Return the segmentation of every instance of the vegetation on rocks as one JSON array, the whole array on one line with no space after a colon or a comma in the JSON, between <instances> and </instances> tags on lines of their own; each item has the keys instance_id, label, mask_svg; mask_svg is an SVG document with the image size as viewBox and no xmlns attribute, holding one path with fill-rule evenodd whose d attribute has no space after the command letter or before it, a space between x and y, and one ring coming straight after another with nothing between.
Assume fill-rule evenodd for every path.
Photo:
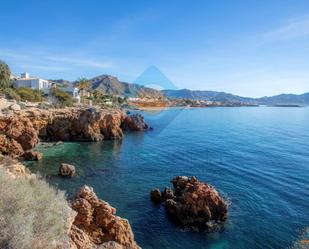
<instances>
[{"instance_id":1,"label":"vegetation on rocks","mask_svg":"<svg viewBox=\"0 0 309 249\"><path fill-rule=\"evenodd\" d=\"M0 90L2 90L11 86L11 79L10 81L11 72L8 65L4 62L0 60Z\"/></svg>"},{"instance_id":2,"label":"vegetation on rocks","mask_svg":"<svg viewBox=\"0 0 309 249\"><path fill-rule=\"evenodd\" d=\"M24 101L37 102L41 102L43 99L43 93L39 90L32 89L27 87L22 87L17 89L16 88L16 93L19 95L21 100Z\"/></svg>"},{"instance_id":3,"label":"vegetation on rocks","mask_svg":"<svg viewBox=\"0 0 309 249\"><path fill-rule=\"evenodd\" d=\"M67 202L63 193L58 191L51 187L44 181L33 175L26 177L19 177L13 180L1 167L0 174L0 189L5 190L0 192L0 248L7 249L53 249L65 245L69 241L66 234L67 224L68 207Z\"/></svg>"},{"instance_id":4,"label":"vegetation on rocks","mask_svg":"<svg viewBox=\"0 0 309 249\"><path fill-rule=\"evenodd\" d=\"M73 99L71 95L67 93L62 91L58 88L52 88L51 91L51 95L53 96L56 103L55 104L60 107L68 106L72 106L73 104Z\"/></svg>"}]
</instances>

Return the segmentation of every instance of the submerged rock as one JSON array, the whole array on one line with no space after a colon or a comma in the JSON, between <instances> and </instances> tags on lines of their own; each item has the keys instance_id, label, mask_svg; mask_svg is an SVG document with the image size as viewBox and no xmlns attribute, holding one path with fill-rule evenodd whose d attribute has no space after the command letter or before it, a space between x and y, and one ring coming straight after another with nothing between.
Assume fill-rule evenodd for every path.
<instances>
[{"instance_id":1,"label":"submerged rock","mask_svg":"<svg viewBox=\"0 0 309 249\"><path fill-rule=\"evenodd\" d=\"M42 154L40 152L34 151L26 151L23 155L24 160L29 161L38 161L42 159Z\"/></svg>"},{"instance_id":2,"label":"submerged rock","mask_svg":"<svg viewBox=\"0 0 309 249\"><path fill-rule=\"evenodd\" d=\"M74 228L71 232L70 236L72 241L76 244L78 249L89 249L91 245L96 245L100 248L111 248L136 249L140 248L136 243L130 224L127 220L115 215L117 210L111 206L106 202L98 198L91 187L85 185L77 192L75 198L72 202L72 207L77 213L73 224Z\"/></svg>"},{"instance_id":3,"label":"submerged rock","mask_svg":"<svg viewBox=\"0 0 309 249\"><path fill-rule=\"evenodd\" d=\"M217 228L217 224L224 222L227 218L228 206L224 199L219 194L215 188L208 184L198 181L196 177L178 176L171 181L174 187L174 191L166 187L160 198L160 202L164 202L165 208L167 212L175 221L183 226L196 229L202 229L213 230ZM151 191L151 199L155 202L159 202L158 194L158 189Z\"/></svg>"},{"instance_id":4,"label":"submerged rock","mask_svg":"<svg viewBox=\"0 0 309 249\"><path fill-rule=\"evenodd\" d=\"M161 191L157 188L155 189L153 189L150 193L150 197L153 202L157 203L161 203L162 201L162 196Z\"/></svg>"},{"instance_id":5,"label":"submerged rock","mask_svg":"<svg viewBox=\"0 0 309 249\"><path fill-rule=\"evenodd\" d=\"M75 175L76 171L74 166L69 164L63 163L62 163L59 168L59 174L64 177L73 177Z\"/></svg>"}]
</instances>

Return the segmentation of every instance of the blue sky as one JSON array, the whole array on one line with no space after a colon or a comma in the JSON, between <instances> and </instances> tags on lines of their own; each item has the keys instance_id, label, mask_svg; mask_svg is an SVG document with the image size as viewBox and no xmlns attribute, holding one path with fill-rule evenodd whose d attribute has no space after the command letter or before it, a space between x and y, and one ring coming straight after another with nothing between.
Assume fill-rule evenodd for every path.
<instances>
[{"instance_id":1,"label":"blue sky","mask_svg":"<svg viewBox=\"0 0 309 249\"><path fill-rule=\"evenodd\" d=\"M164 0L132 0L128 1L72 0L63 1L59 0L12 0L1 2L0 58L9 64L14 74L18 74L23 71L45 78L74 80L81 76L90 77L107 73L117 76L120 80L132 82L147 68L153 65L160 69L178 88L225 91L240 95L256 97L284 93L298 93L309 92L309 0L303 0Z\"/></svg>"}]
</instances>

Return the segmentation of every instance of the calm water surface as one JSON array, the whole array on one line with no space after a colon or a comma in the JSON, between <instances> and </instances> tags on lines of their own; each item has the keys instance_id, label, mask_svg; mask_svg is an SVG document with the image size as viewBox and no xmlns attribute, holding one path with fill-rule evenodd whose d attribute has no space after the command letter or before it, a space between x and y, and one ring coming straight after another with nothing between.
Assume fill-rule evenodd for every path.
<instances>
[{"instance_id":1,"label":"calm water surface","mask_svg":"<svg viewBox=\"0 0 309 249\"><path fill-rule=\"evenodd\" d=\"M47 149L41 148L45 158L40 162L29 163L29 167L34 171L39 171L52 183L71 194L84 184L93 186L98 196L117 208L118 215L128 218L132 226L138 244L146 249L182 248L187 249L209 248L213 249L290 248L299 237L304 229L309 228L309 108L243 107L245 108L212 108L183 110L175 109L159 113L151 113L145 114L147 121L154 127L154 131L143 133L128 133L122 141L106 141L95 143L67 143ZM149 191L153 188L166 186L173 177L179 175L193 175L213 185L230 201L229 218L223 231L209 234L183 231L174 226L167 218L164 209L153 205L149 199ZM79 175L71 180L57 177L58 165L63 162L75 164Z\"/></svg>"}]
</instances>

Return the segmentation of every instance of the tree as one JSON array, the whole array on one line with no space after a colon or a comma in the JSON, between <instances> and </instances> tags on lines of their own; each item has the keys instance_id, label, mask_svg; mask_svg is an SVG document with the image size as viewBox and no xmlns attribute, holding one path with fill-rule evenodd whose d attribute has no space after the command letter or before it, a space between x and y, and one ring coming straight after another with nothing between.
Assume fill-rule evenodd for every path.
<instances>
[{"instance_id":1,"label":"tree","mask_svg":"<svg viewBox=\"0 0 309 249\"><path fill-rule=\"evenodd\" d=\"M55 98L56 102L56 104L62 107L67 106L72 106L73 104L73 99L71 95L67 93L62 91L59 89L55 87L51 89L51 95Z\"/></svg>"},{"instance_id":2,"label":"tree","mask_svg":"<svg viewBox=\"0 0 309 249\"><path fill-rule=\"evenodd\" d=\"M76 87L80 90L79 91L82 101L82 103L86 104L85 103L85 99L87 99L87 94L86 94L89 88L90 83L88 79L84 78L79 78L76 83L76 85L75 83Z\"/></svg>"},{"instance_id":3,"label":"tree","mask_svg":"<svg viewBox=\"0 0 309 249\"><path fill-rule=\"evenodd\" d=\"M4 62L0 60L0 89L2 89L9 88L11 85L11 79L10 81L11 72L8 65Z\"/></svg>"},{"instance_id":4,"label":"tree","mask_svg":"<svg viewBox=\"0 0 309 249\"><path fill-rule=\"evenodd\" d=\"M90 83L88 79L84 78L79 78L77 82L76 83L76 87L82 92L83 92L89 89L89 85Z\"/></svg>"}]
</instances>

